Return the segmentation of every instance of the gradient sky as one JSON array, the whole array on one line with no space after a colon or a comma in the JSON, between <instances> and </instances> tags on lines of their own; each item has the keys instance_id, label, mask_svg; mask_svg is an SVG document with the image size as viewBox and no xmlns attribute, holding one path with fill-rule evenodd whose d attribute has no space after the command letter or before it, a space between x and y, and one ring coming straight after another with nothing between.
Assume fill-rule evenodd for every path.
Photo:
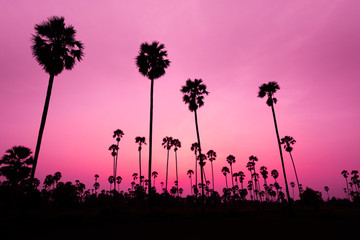
<instances>
[{"instance_id":1,"label":"gradient sky","mask_svg":"<svg viewBox=\"0 0 360 240\"><path fill-rule=\"evenodd\" d=\"M159 173L156 183L157 190L165 179L166 151L161 145L163 136L171 136L179 139L183 146L178 152L180 185L188 195L190 182L186 175L187 169L194 169L194 157L189 147L196 141L194 117L182 101L181 87L188 78L202 78L210 93L205 99L205 104L198 112L202 146L205 151L215 150L218 156L214 164L216 190L221 192L226 182L220 168L227 165L225 158L230 154L236 157L234 171L244 171L248 181L249 173L245 167L250 155L260 158L255 168L266 165L269 171L276 169L280 172L279 182L284 187L281 165L271 111L263 99L257 98L258 88L262 83L277 81L281 89L276 94L278 101L275 107L281 137L289 134L297 140L292 151L301 184L323 192L324 185L329 186L331 196L344 197L343 189L346 183L340 171L359 169L360 115L358 91L360 87L360 1L353 0L293 1L168 1L71 1L30 1L0 1L0 44L1 48L0 61L0 154L15 145L25 145L34 151L49 78L32 56L30 39L36 25L51 16L64 16L66 23L74 26L77 31L77 39L84 43L85 58L71 71L65 71L55 79L36 175L42 182L45 176L60 171L65 182L78 180L86 184L87 189L92 188L94 173L99 174L100 189L109 189L107 179L112 173L112 158L108 147L115 142L111 134L118 128L126 133L120 143L118 173L123 179L121 190L128 190L133 172L138 172L138 155L135 136L145 136L148 140L150 81L138 73L135 62L141 42L159 41L165 44L171 64L164 76L155 81L154 102L153 169ZM296 181L288 154L284 152L288 181ZM175 175L174 155L170 154L169 186L173 186ZM148 145L143 147L143 173L147 175ZM206 175L210 177L210 164L206 163Z\"/></svg>"}]
</instances>

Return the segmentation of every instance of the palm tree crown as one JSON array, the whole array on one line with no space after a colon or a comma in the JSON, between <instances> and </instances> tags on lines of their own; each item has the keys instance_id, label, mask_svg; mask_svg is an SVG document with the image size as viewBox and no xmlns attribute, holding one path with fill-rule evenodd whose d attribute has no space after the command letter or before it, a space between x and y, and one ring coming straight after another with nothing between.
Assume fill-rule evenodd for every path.
<instances>
[{"instance_id":1,"label":"palm tree crown","mask_svg":"<svg viewBox=\"0 0 360 240\"><path fill-rule=\"evenodd\" d=\"M259 88L259 90L258 97L262 98L266 96L267 95L268 97L267 102L266 102L268 106L272 106L273 103L277 104L277 99L273 97L274 93L278 90L280 89L280 88L277 82L270 82L266 84L262 84Z\"/></svg>"},{"instance_id":2,"label":"palm tree crown","mask_svg":"<svg viewBox=\"0 0 360 240\"><path fill-rule=\"evenodd\" d=\"M118 129L114 131L113 138L116 138L116 141L119 142L123 136L124 134L122 130Z\"/></svg>"},{"instance_id":3,"label":"palm tree crown","mask_svg":"<svg viewBox=\"0 0 360 240\"><path fill-rule=\"evenodd\" d=\"M156 79L160 77L165 74L165 69L170 65L170 61L164 57L167 57L167 51L164 50L164 45L158 42L154 41L151 45L146 42L141 44L139 54L136 59L136 64L140 73L150 79Z\"/></svg>"},{"instance_id":4,"label":"palm tree crown","mask_svg":"<svg viewBox=\"0 0 360 240\"><path fill-rule=\"evenodd\" d=\"M64 17L58 17L54 16L49 18L41 24L35 25L36 34L32 38L33 43L32 50L33 55L47 73L57 75L61 73L63 69L71 70L75 64L75 59L81 61L84 54L83 51L83 44L79 41L75 40L76 31L73 26L65 26Z\"/></svg>"},{"instance_id":5,"label":"palm tree crown","mask_svg":"<svg viewBox=\"0 0 360 240\"><path fill-rule=\"evenodd\" d=\"M208 95L209 92L206 89L206 85L202 84L202 80L200 79L194 79L194 81L193 82L190 78L186 81L186 85L182 87L181 91L184 95L183 97L183 101L187 104L189 104L189 109L190 111L194 111L198 109L200 107L204 105L204 100L203 102L204 96L202 95Z\"/></svg>"},{"instance_id":6,"label":"palm tree crown","mask_svg":"<svg viewBox=\"0 0 360 240\"><path fill-rule=\"evenodd\" d=\"M285 144L284 147L284 148L287 152L291 152L293 148L290 146L292 145L297 141L290 136L285 136L285 137L281 139L281 144Z\"/></svg>"}]
</instances>

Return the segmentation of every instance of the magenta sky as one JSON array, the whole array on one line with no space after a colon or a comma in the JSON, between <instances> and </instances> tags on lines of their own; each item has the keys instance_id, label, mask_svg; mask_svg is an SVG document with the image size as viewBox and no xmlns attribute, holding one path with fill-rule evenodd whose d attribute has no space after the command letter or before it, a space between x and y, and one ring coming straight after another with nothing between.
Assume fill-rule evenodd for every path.
<instances>
[{"instance_id":1,"label":"magenta sky","mask_svg":"<svg viewBox=\"0 0 360 240\"><path fill-rule=\"evenodd\" d=\"M134 61L142 42L156 40L165 44L171 64L165 76L155 81L154 140L154 169L160 174L155 183L158 189L165 176L166 152L161 145L163 136L171 136L179 139L183 146L178 152L179 160L180 186L189 194L189 180L185 173L194 167L194 158L189 146L196 141L194 118L182 101L182 95L179 90L188 78L202 78L210 92L199 112L200 133L204 150L214 149L218 156L214 164L216 190L220 191L226 183L220 169L227 164L225 159L230 153L236 157L233 171L245 171L247 181L250 175L245 167L250 155L255 155L260 159L256 167L267 166L268 170L277 169L280 174L280 185L284 185L271 112L264 99L257 98L258 86L269 81L277 81L281 88L277 95L276 112L281 136L290 135L297 140L293 153L300 181L304 185L321 191L328 184L332 196L343 197L344 178L339 174L343 170L359 169L360 117L358 90L360 86L360 2L355 0L341 1L207 1L93 1L0 1L0 47L0 107L2 114L0 121L0 154L15 145L25 145L34 151L49 77L31 56L30 39L34 31L34 25L53 15L64 16L66 23L74 25L77 31L77 38L85 44L85 57L73 70L63 72L55 80L36 176L42 181L47 174L62 172L64 182L78 179L86 184L87 188L92 188L94 174L99 173L101 188L108 189L107 177L112 174L112 158L107 148L115 141L111 135L118 127L126 133L120 144L118 172L123 179L120 189L127 190L130 186L131 174L138 171L138 155L135 136L148 136L150 81L139 74ZM286 168L289 181L295 181L289 156L285 153ZM174 154L171 154L169 185L175 180ZM147 172L148 145L143 148L143 173ZM211 177L209 163L205 167L207 176Z\"/></svg>"}]
</instances>

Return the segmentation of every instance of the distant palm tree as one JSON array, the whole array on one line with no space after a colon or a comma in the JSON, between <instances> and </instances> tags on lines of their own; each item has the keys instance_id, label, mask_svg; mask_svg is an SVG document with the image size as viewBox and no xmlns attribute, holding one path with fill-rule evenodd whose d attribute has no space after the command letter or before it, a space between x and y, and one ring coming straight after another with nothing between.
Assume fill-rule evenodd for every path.
<instances>
[{"instance_id":1,"label":"distant palm tree","mask_svg":"<svg viewBox=\"0 0 360 240\"><path fill-rule=\"evenodd\" d=\"M121 176L117 176L116 178L116 182L118 185L118 192L120 192L120 184L122 181L122 177Z\"/></svg>"},{"instance_id":2,"label":"distant palm tree","mask_svg":"<svg viewBox=\"0 0 360 240\"><path fill-rule=\"evenodd\" d=\"M197 116L197 109L203 106L204 104L204 95L208 95L209 92L206 89L206 85L202 83L202 79L194 79L194 81L193 82L190 78L186 81L186 85L182 86L181 91L184 95L183 96L183 101L187 104L189 105L189 110L194 113L195 118L195 122L197 137L199 148L199 155L202 155L202 151L201 146L199 130ZM201 158L200 159L200 163L201 169L200 167L201 175L201 185L204 186L203 171L203 164ZM204 188L202 188L202 209L204 209L205 200L204 196Z\"/></svg>"},{"instance_id":3,"label":"distant palm tree","mask_svg":"<svg viewBox=\"0 0 360 240\"><path fill-rule=\"evenodd\" d=\"M162 145L166 150L167 148L167 157L166 174L166 181L165 188L167 191L168 181L168 175L169 159L169 152L171 148L173 145L173 138L171 137L166 137L162 139L164 140L163 141Z\"/></svg>"},{"instance_id":4,"label":"distant palm tree","mask_svg":"<svg viewBox=\"0 0 360 240\"><path fill-rule=\"evenodd\" d=\"M188 170L187 173L187 175L189 175L190 180L190 184L191 196L192 194L192 185L193 187L192 182L192 174L194 174L194 171L192 170Z\"/></svg>"},{"instance_id":5,"label":"distant palm tree","mask_svg":"<svg viewBox=\"0 0 360 240\"><path fill-rule=\"evenodd\" d=\"M329 187L327 186L325 186L324 189L326 191L328 198L328 202L330 200L328 190L329 192Z\"/></svg>"},{"instance_id":6,"label":"distant palm tree","mask_svg":"<svg viewBox=\"0 0 360 240\"><path fill-rule=\"evenodd\" d=\"M290 197L288 185L286 175L281 146L279 134L276 119L274 107L274 102L276 105L277 101L277 99L273 97L277 90L281 89L280 88L277 82L270 82L267 84L262 84L259 88L258 97L262 98L266 96L267 96L267 102L266 100L267 105L271 107L273 116L274 122L277 138L280 155L283 171L284 178L285 182L286 192L288 200L290 200Z\"/></svg>"},{"instance_id":7,"label":"distant palm tree","mask_svg":"<svg viewBox=\"0 0 360 240\"><path fill-rule=\"evenodd\" d=\"M227 176L228 173L230 173L229 168L225 166L224 166L221 171L222 171L223 175L225 176L226 184L226 189L228 189Z\"/></svg>"},{"instance_id":8,"label":"distant palm tree","mask_svg":"<svg viewBox=\"0 0 360 240\"><path fill-rule=\"evenodd\" d=\"M113 134L113 138L116 138L117 145L115 146L117 146L116 155L114 163L114 176L115 180L117 177L117 169L118 155L119 143L124 134L122 130L118 129L116 130L115 130ZM116 183L114 180L114 189L116 192Z\"/></svg>"},{"instance_id":9,"label":"distant palm tree","mask_svg":"<svg viewBox=\"0 0 360 240\"><path fill-rule=\"evenodd\" d=\"M114 176L110 176L108 177L108 181L110 184L110 192L111 190L111 186L115 181L115 180ZM115 183L114 186L115 188Z\"/></svg>"},{"instance_id":10,"label":"distant palm tree","mask_svg":"<svg viewBox=\"0 0 360 240\"><path fill-rule=\"evenodd\" d=\"M292 187L293 193L293 198L295 201L294 195L294 191L295 183L294 182L290 182L290 186Z\"/></svg>"},{"instance_id":11,"label":"distant palm tree","mask_svg":"<svg viewBox=\"0 0 360 240\"><path fill-rule=\"evenodd\" d=\"M99 175L97 174L94 175L95 181L96 183L97 181L97 180L99 177Z\"/></svg>"},{"instance_id":12,"label":"distant palm tree","mask_svg":"<svg viewBox=\"0 0 360 240\"><path fill-rule=\"evenodd\" d=\"M178 184L179 186L178 175L178 169L177 156L177 152L178 148L181 148L181 143L178 139L174 139L172 140L172 144L174 147L175 158L176 168L176 174L177 190L178 195L179 193L179 188Z\"/></svg>"},{"instance_id":13,"label":"distant palm tree","mask_svg":"<svg viewBox=\"0 0 360 240\"><path fill-rule=\"evenodd\" d=\"M348 199L350 199L349 191L349 187L347 177L348 179L349 174L347 170L344 170L340 173L342 174L346 181L346 187L347 191L346 191Z\"/></svg>"},{"instance_id":14,"label":"distant palm tree","mask_svg":"<svg viewBox=\"0 0 360 240\"><path fill-rule=\"evenodd\" d=\"M56 187L58 183L62 176L61 172L55 172L55 173L53 177L56 184Z\"/></svg>"},{"instance_id":15,"label":"distant palm tree","mask_svg":"<svg viewBox=\"0 0 360 240\"><path fill-rule=\"evenodd\" d=\"M199 144L196 142L194 142L191 146L191 151L193 151L195 155L195 186L197 186L197 171L198 173L197 167L198 163L197 162L197 156L199 148Z\"/></svg>"},{"instance_id":16,"label":"distant palm tree","mask_svg":"<svg viewBox=\"0 0 360 240\"><path fill-rule=\"evenodd\" d=\"M141 44L139 54L136 59L136 64L140 73L147 77L151 80L150 101L150 116L149 139L149 163L148 180L149 202L152 188L151 183L151 178L152 170L151 172L152 162L152 139L153 117L153 100L154 84L154 80L164 75L165 74L165 70L170 64L170 60L166 59L167 55L167 51L164 50L164 45L158 42L154 41L151 45L146 42Z\"/></svg>"},{"instance_id":17,"label":"distant palm tree","mask_svg":"<svg viewBox=\"0 0 360 240\"><path fill-rule=\"evenodd\" d=\"M116 174L116 157L118 153L117 153L119 148L118 147L117 145L113 144L109 147L110 152L111 150L111 155L112 155L114 159L113 162L113 173L114 181L111 183L114 183L114 191L116 188L116 181L115 183L116 176L115 178Z\"/></svg>"},{"instance_id":18,"label":"distant palm tree","mask_svg":"<svg viewBox=\"0 0 360 240\"><path fill-rule=\"evenodd\" d=\"M290 155L294 170L298 187L299 189L299 197L301 193L301 191L300 186L296 169L292 155L292 153L291 153L293 149L292 145L297 141L290 136L285 136L285 137L281 139L281 144L284 144L284 148L289 154Z\"/></svg>"},{"instance_id":19,"label":"distant palm tree","mask_svg":"<svg viewBox=\"0 0 360 240\"><path fill-rule=\"evenodd\" d=\"M239 178L239 182L240 180L242 191L244 189L243 185L243 181L245 177L245 174L241 171L240 170L238 174Z\"/></svg>"},{"instance_id":20,"label":"distant palm tree","mask_svg":"<svg viewBox=\"0 0 360 240\"><path fill-rule=\"evenodd\" d=\"M137 136L135 139L135 142L139 144L138 150L139 152L139 168L140 182L140 186L142 186L142 181L141 166L141 156L142 144L146 144L145 139L145 137L141 137Z\"/></svg>"},{"instance_id":21,"label":"distant palm tree","mask_svg":"<svg viewBox=\"0 0 360 240\"><path fill-rule=\"evenodd\" d=\"M152 174L153 179L154 177L154 186L153 186L155 190L156 188L155 180L158 176L158 172L157 171L153 171Z\"/></svg>"},{"instance_id":22,"label":"distant palm tree","mask_svg":"<svg viewBox=\"0 0 360 240\"><path fill-rule=\"evenodd\" d=\"M216 152L212 150L209 150L207 153L208 160L211 162L212 178L213 190L214 192L214 178L213 165L213 161L215 161L217 156L216 157Z\"/></svg>"},{"instance_id":23,"label":"distant palm tree","mask_svg":"<svg viewBox=\"0 0 360 240\"><path fill-rule=\"evenodd\" d=\"M264 180L264 187L267 187L267 183L266 179L268 178L268 174L267 167L263 166L261 167L260 168L260 172ZM268 200L268 193L266 190L265 193L266 200Z\"/></svg>"},{"instance_id":24,"label":"distant palm tree","mask_svg":"<svg viewBox=\"0 0 360 240\"><path fill-rule=\"evenodd\" d=\"M278 178L279 174L277 170L275 169L271 171L271 176L274 178L275 182L276 183L277 183L276 179Z\"/></svg>"},{"instance_id":25,"label":"distant palm tree","mask_svg":"<svg viewBox=\"0 0 360 240\"><path fill-rule=\"evenodd\" d=\"M230 166L231 172L232 188L234 188L233 174L232 165L232 164L236 162L236 160L234 156L233 155L229 155L226 159L226 160Z\"/></svg>"},{"instance_id":26,"label":"distant palm tree","mask_svg":"<svg viewBox=\"0 0 360 240\"><path fill-rule=\"evenodd\" d=\"M65 69L69 70L73 69L76 60L81 61L83 56L83 44L75 39L76 32L73 26L65 26L64 17L58 17L54 16L43 22L35 25L35 29L36 33L32 36L32 53L39 64L49 75L49 82L39 131L34 158L34 162L31 173L30 179L33 181L37 164L44 129L50 100L54 77L61 73Z\"/></svg>"}]
</instances>

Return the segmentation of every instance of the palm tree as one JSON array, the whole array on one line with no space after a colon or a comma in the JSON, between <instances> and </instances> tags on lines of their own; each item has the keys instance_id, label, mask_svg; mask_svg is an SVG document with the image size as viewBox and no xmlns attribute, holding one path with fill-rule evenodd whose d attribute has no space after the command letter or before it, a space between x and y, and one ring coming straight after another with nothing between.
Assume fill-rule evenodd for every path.
<instances>
[{"instance_id":1,"label":"palm tree","mask_svg":"<svg viewBox=\"0 0 360 240\"><path fill-rule=\"evenodd\" d=\"M295 199L294 196L294 191L295 183L294 182L290 182L290 186L292 187L293 193L293 199Z\"/></svg>"},{"instance_id":2,"label":"palm tree","mask_svg":"<svg viewBox=\"0 0 360 240\"><path fill-rule=\"evenodd\" d=\"M231 171L232 187L233 188L234 188L233 173L232 168L232 164L236 162L236 160L234 156L233 155L229 155L226 159L226 160L230 166Z\"/></svg>"},{"instance_id":3,"label":"palm tree","mask_svg":"<svg viewBox=\"0 0 360 240\"><path fill-rule=\"evenodd\" d=\"M199 148L199 144L196 142L194 142L191 146L191 151L193 151L195 155L195 186L197 186L197 171L198 173L197 166L197 155Z\"/></svg>"},{"instance_id":4,"label":"palm tree","mask_svg":"<svg viewBox=\"0 0 360 240\"><path fill-rule=\"evenodd\" d=\"M173 142L173 141L172 137L166 137L162 139L164 140L163 141L162 145L166 150L167 148L167 157L166 174L166 183L165 188L167 191L168 181L168 174L169 158L169 152L170 150L173 145L172 146Z\"/></svg>"},{"instance_id":5,"label":"palm tree","mask_svg":"<svg viewBox=\"0 0 360 240\"><path fill-rule=\"evenodd\" d=\"M241 171L240 170L238 174L239 178L239 182L240 180L242 191L244 189L243 186L243 181L245 177L245 174Z\"/></svg>"},{"instance_id":6,"label":"palm tree","mask_svg":"<svg viewBox=\"0 0 360 240\"><path fill-rule=\"evenodd\" d=\"M149 163L148 180L149 198L150 200L151 186L151 178L152 170L151 172L152 160L152 138L153 116L153 100L154 84L154 80L164 75L165 74L165 70L170 64L170 60L166 59L167 55L167 51L164 50L164 45L158 42L154 41L151 45L146 42L141 44L139 54L136 59L136 64L138 69L140 73L150 79L151 83L150 96L150 116L149 139Z\"/></svg>"},{"instance_id":7,"label":"palm tree","mask_svg":"<svg viewBox=\"0 0 360 240\"><path fill-rule=\"evenodd\" d=\"M274 168L271 172L271 176L274 178L275 182L276 183L277 183L276 179L278 178L279 174L277 170L275 169Z\"/></svg>"},{"instance_id":8,"label":"palm tree","mask_svg":"<svg viewBox=\"0 0 360 240\"><path fill-rule=\"evenodd\" d=\"M142 178L141 169L141 156L142 144L146 144L145 139L145 137L139 137L139 136L135 138L135 142L139 144L138 150L139 152L139 167L140 183L140 187L142 184L141 176Z\"/></svg>"},{"instance_id":9,"label":"palm tree","mask_svg":"<svg viewBox=\"0 0 360 240\"><path fill-rule=\"evenodd\" d=\"M192 174L194 174L194 171L190 169L190 170L187 171L187 175L189 175L190 180L190 184L191 196L192 194Z\"/></svg>"},{"instance_id":10,"label":"palm tree","mask_svg":"<svg viewBox=\"0 0 360 240\"><path fill-rule=\"evenodd\" d=\"M190 78L186 81L186 85L182 86L181 91L184 95L183 96L183 101L190 106L188 107L191 112L194 112L196 129L197 137L199 148L199 155L202 155L202 151L201 146L199 130L198 126L197 113L197 109L204 105L204 95L208 95L209 92L206 89L206 85L202 83L202 79L195 79L192 82ZM204 186L203 171L203 167L202 158L200 158L200 163L201 169L200 167L201 175L201 185ZM202 188L202 209L204 209L205 200L204 195L204 188Z\"/></svg>"},{"instance_id":11,"label":"palm tree","mask_svg":"<svg viewBox=\"0 0 360 240\"><path fill-rule=\"evenodd\" d=\"M284 178L285 182L286 192L288 200L290 200L290 196L289 191L284 164L282 152L280 140L277 124L276 119L274 107L274 102L275 104L277 103L277 99L273 97L277 90L281 89L280 88L277 82L270 82L267 84L262 84L259 88L258 97L262 98L266 96L267 96L267 102L266 100L267 105L271 107L273 116L274 122L277 138L280 155Z\"/></svg>"},{"instance_id":12,"label":"palm tree","mask_svg":"<svg viewBox=\"0 0 360 240\"><path fill-rule=\"evenodd\" d=\"M223 175L225 176L226 184L226 189L228 189L227 176L228 173L230 173L229 169L225 166L224 166L221 171L222 171Z\"/></svg>"},{"instance_id":13,"label":"palm tree","mask_svg":"<svg viewBox=\"0 0 360 240\"><path fill-rule=\"evenodd\" d=\"M346 180L346 184L347 194L348 199L350 199L349 191L348 182L347 177L348 179L349 174L347 170L343 170L341 173L345 179Z\"/></svg>"},{"instance_id":14,"label":"palm tree","mask_svg":"<svg viewBox=\"0 0 360 240\"><path fill-rule=\"evenodd\" d=\"M43 22L35 25L35 29L36 33L32 36L32 53L39 64L49 75L49 80L46 97L39 130L34 158L34 162L31 173L30 179L33 181L37 164L44 129L50 100L54 77L61 73L64 69L71 70L75 65L76 60L81 61L83 56L83 44L75 39L76 32L73 26L65 26L64 17L58 17L54 16Z\"/></svg>"},{"instance_id":15,"label":"palm tree","mask_svg":"<svg viewBox=\"0 0 360 240\"><path fill-rule=\"evenodd\" d=\"M116 182L118 185L118 190L120 193L120 184L122 181L122 177L121 176L117 176L116 178Z\"/></svg>"},{"instance_id":16,"label":"palm tree","mask_svg":"<svg viewBox=\"0 0 360 240\"><path fill-rule=\"evenodd\" d=\"M213 165L213 161L215 161L217 156L216 157L216 152L212 150L209 150L207 153L208 160L211 162L212 178L213 190L214 192L214 178Z\"/></svg>"},{"instance_id":17,"label":"palm tree","mask_svg":"<svg viewBox=\"0 0 360 240\"><path fill-rule=\"evenodd\" d=\"M265 189L267 187L267 183L266 179L268 178L268 174L267 167L263 166L261 167L260 168L260 172L264 180L264 185ZM266 200L268 200L268 194L266 190L265 192Z\"/></svg>"},{"instance_id":18,"label":"palm tree","mask_svg":"<svg viewBox=\"0 0 360 240\"><path fill-rule=\"evenodd\" d=\"M116 138L117 143L116 147L117 145L116 155L114 163L114 178L115 180L117 176L117 167L118 155L119 143L124 134L122 130L118 129L116 130L115 130L113 134L113 138ZM116 182L114 179L114 190L116 191Z\"/></svg>"},{"instance_id":19,"label":"palm tree","mask_svg":"<svg viewBox=\"0 0 360 240\"><path fill-rule=\"evenodd\" d=\"M330 200L328 190L329 192L329 187L327 186L325 186L324 189L326 191L328 198L328 202Z\"/></svg>"},{"instance_id":20,"label":"palm tree","mask_svg":"<svg viewBox=\"0 0 360 240\"><path fill-rule=\"evenodd\" d=\"M53 177L54 180L56 184L56 187L58 183L62 176L61 172L55 172L54 176Z\"/></svg>"},{"instance_id":21,"label":"palm tree","mask_svg":"<svg viewBox=\"0 0 360 240\"><path fill-rule=\"evenodd\" d=\"M154 184L153 188L156 189L155 180L158 176L158 172L157 171L153 171L152 174L153 179L154 177Z\"/></svg>"},{"instance_id":22,"label":"palm tree","mask_svg":"<svg viewBox=\"0 0 360 240\"><path fill-rule=\"evenodd\" d=\"M299 197L301 193L300 186L296 169L293 159L292 154L293 147L290 145L292 145L297 141L290 136L285 136L285 137L281 139L281 144L284 144L284 149L288 152L289 152L293 166L297 183L299 190Z\"/></svg>"},{"instance_id":23,"label":"palm tree","mask_svg":"<svg viewBox=\"0 0 360 240\"><path fill-rule=\"evenodd\" d=\"M178 139L174 139L172 140L172 144L174 147L175 158L176 164L176 179L177 183L180 183L178 181L178 171L177 156L177 152L178 148L181 148L181 143ZM178 190L178 185L180 184L177 184L177 193L179 189Z\"/></svg>"},{"instance_id":24,"label":"palm tree","mask_svg":"<svg viewBox=\"0 0 360 240\"><path fill-rule=\"evenodd\" d=\"M114 181L111 182L114 183L114 191L116 188L116 181L115 183L116 175L116 157L118 153L117 153L119 148L118 147L117 145L113 144L109 147L110 152L111 150L111 155L112 155L114 159L113 162L113 173Z\"/></svg>"}]
</instances>

